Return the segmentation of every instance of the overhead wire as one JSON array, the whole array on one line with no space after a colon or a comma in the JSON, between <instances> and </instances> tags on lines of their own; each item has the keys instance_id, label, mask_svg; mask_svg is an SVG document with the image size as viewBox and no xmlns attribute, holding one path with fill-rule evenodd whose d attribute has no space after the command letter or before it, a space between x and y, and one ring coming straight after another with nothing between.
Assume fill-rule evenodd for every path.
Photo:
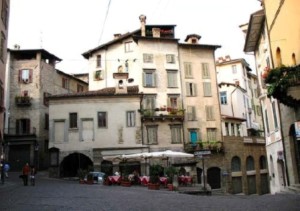
<instances>
[{"instance_id":1,"label":"overhead wire","mask_svg":"<svg viewBox=\"0 0 300 211\"><path fill-rule=\"evenodd\" d=\"M100 44L103 34L105 28L106 22L108 15L111 2L111 0L109 0L108 5L106 11L106 13L102 28L98 42L98 46Z\"/></svg>"}]
</instances>

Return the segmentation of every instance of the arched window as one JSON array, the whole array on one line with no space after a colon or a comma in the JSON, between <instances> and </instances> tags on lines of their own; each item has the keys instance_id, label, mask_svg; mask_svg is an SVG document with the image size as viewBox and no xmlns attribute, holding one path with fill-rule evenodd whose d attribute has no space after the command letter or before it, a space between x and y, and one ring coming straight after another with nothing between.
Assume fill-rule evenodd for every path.
<instances>
[{"instance_id":1,"label":"arched window","mask_svg":"<svg viewBox=\"0 0 300 211\"><path fill-rule=\"evenodd\" d=\"M234 156L232 159L231 164L231 170L232 172L236 172L241 171L241 161L239 157L238 156Z\"/></svg>"},{"instance_id":2,"label":"arched window","mask_svg":"<svg viewBox=\"0 0 300 211\"><path fill-rule=\"evenodd\" d=\"M294 52L292 55L292 65L296 65L296 57Z\"/></svg>"},{"instance_id":3,"label":"arched window","mask_svg":"<svg viewBox=\"0 0 300 211\"><path fill-rule=\"evenodd\" d=\"M265 156L261 156L259 160L260 169L267 169L267 165Z\"/></svg>"},{"instance_id":4,"label":"arched window","mask_svg":"<svg viewBox=\"0 0 300 211\"><path fill-rule=\"evenodd\" d=\"M277 67L280 67L282 65L281 52L280 48L278 47L276 51L276 57Z\"/></svg>"},{"instance_id":5,"label":"arched window","mask_svg":"<svg viewBox=\"0 0 300 211\"><path fill-rule=\"evenodd\" d=\"M252 156L248 156L246 160L246 165L247 171L255 170L254 164L254 160Z\"/></svg>"}]
</instances>

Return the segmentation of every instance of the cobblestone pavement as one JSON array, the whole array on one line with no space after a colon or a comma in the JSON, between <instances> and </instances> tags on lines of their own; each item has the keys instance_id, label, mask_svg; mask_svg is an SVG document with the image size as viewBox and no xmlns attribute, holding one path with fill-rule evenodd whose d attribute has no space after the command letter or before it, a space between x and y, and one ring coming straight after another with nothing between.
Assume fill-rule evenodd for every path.
<instances>
[{"instance_id":1,"label":"cobblestone pavement","mask_svg":"<svg viewBox=\"0 0 300 211\"><path fill-rule=\"evenodd\" d=\"M153 190L149 190L145 187L136 186L128 187L113 186L93 185L83 185L78 183L78 181L55 179L48 178L45 174L37 174L36 186L23 186L18 173L10 173L10 178L6 180L4 185L0 185L0 210L20 210L24 211L28 210L32 211L37 210L96 210L100 211L104 210L111 211L125 210L136 211L145 211L149 210L154 211L169 210L176 211L189 210L187 211L216 210L220 211L227 210L233 211L236 210L241 210L245 211L252 210L258 211L263 210L274 211L278 210L283 211L287 211L299 210L300 204L300 194L281 194L271 195L269 194L260 196L256 195L247 196L241 195L216 195L208 196L184 194L163 189L157 191Z\"/></svg>"}]
</instances>

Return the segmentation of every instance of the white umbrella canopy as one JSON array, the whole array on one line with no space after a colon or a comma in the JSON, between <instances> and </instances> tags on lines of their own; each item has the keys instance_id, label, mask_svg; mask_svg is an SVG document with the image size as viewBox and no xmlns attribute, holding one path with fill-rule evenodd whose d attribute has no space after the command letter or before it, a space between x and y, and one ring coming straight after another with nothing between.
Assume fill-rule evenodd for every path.
<instances>
[{"instance_id":1,"label":"white umbrella canopy","mask_svg":"<svg viewBox=\"0 0 300 211\"><path fill-rule=\"evenodd\" d=\"M148 155L149 157L166 158L173 158L177 157L186 158L193 158L194 156L194 154L192 154L181 152L174 151L168 150L164 151L154 152L147 153L150 155Z\"/></svg>"}]
</instances>

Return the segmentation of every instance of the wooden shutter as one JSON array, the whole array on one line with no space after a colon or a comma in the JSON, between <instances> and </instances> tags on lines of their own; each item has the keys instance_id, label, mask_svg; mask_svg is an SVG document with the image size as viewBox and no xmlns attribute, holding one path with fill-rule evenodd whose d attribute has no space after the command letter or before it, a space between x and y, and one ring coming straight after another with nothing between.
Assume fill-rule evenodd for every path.
<instances>
[{"instance_id":1,"label":"wooden shutter","mask_svg":"<svg viewBox=\"0 0 300 211\"><path fill-rule=\"evenodd\" d=\"M32 83L33 74L33 70L31 68L29 71L29 83Z\"/></svg>"}]
</instances>

